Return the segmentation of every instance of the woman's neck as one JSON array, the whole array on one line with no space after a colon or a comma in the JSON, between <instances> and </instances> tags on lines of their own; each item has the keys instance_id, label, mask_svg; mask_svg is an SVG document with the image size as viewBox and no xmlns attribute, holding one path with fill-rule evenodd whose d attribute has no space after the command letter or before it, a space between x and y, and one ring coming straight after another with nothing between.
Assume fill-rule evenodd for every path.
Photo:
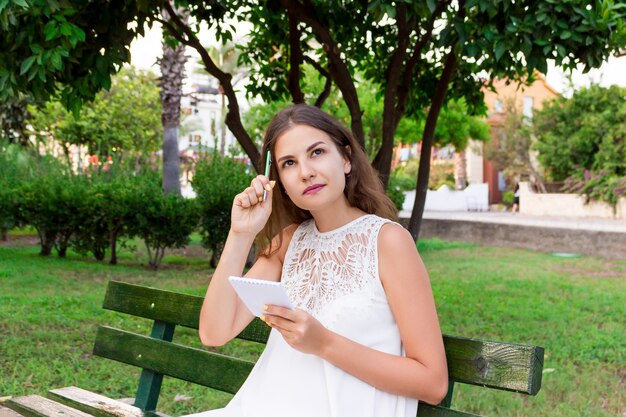
<instances>
[{"instance_id":1,"label":"woman's neck","mask_svg":"<svg viewBox=\"0 0 626 417\"><path fill-rule=\"evenodd\" d=\"M347 206L344 208L339 210L335 209L322 212L313 212L311 213L316 225L317 231L324 233L338 228L366 214L366 213L355 207Z\"/></svg>"}]
</instances>

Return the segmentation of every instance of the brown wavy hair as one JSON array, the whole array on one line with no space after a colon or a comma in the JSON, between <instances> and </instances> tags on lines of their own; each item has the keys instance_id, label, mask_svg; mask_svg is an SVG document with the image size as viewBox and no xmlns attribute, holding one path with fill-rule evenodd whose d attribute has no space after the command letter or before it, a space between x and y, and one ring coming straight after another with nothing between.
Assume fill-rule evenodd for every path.
<instances>
[{"instance_id":1,"label":"brown wavy hair","mask_svg":"<svg viewBox=\"0 0 626 417\"><path fill-rule=\"evenodd\" d=\"M370 164L364 151L354 138L349 130L339 123L336 119L314 106L299 104L285 108L275 115L268 126L265 135L262 151L262 162L261 166L265 166L265 159L269 148L271 161L269 178L277 181L273 191L272 212L257 242L261 254L268 256L276 251L281 247L283 240L282 230L287 226L294 223L298 224L312 217L311 213L296 206L287 195L279 177L275 162L275 145L278 138L288 130L298 125L306 125L325 132L333 141L342 156L347 157L351 164L351 171L346 176L346 184L344 192L350 205L367 213L397 221L396 207L385 193L381 182L377 174ZM278 241L276 245L271 240L278 235Z\"/></svg>"}]
</instances>

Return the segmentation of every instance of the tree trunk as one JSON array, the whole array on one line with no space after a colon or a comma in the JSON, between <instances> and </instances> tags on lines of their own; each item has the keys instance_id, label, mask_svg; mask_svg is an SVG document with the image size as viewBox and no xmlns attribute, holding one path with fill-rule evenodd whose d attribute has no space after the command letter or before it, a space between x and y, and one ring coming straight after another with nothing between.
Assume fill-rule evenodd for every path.
<instances>
[{"instance_id":1,"label":"tree trunk","mask_svg":"<svg viewBox=\"0 0 626 417\"><path fill-rule=\"evenodd\" d=\"M1 240L5 242L9 241L8 240L8 229L6 228L0 228L0 232Z\"/></svg>"},{"instance_id":2,"label":"tree trunk","mask_svg":"<svg viewBox=\"0 0 626 417\"><path fill-rule=\"evenodd\" d=\"M118 229L116 226L115 228L110 231L110 254L111 252L109 264L114 265L118 264L117 263L116 242L117 241Z\"/></svg>"},{"instance_id":3,"label":"tree trunk","mask_svg":"<svg viewBox=\"0 0 626 417\"><path fill-rule=\"evenodd\" d=\"M432 147L437 120L445 99L446 94L457 62L457 57L454 50L455 44L453 44L445 62L442 74L437 84L435 91L427 117L423 135L419 164L415 200L409 224L409 230L414 240L418 240L428 187Z\"/></svg>"},{"instance_id":4,"label":"tree trunk","mask_svg":"<svg viewBox=\"0 0 626 417\"><path fill-rule=\"evenodd\" d=\"M455 186L457 190L464 190L467 186L467 170L466 151L455 151L454 156L454 170Z\"/></svg>"},{"instance_id":5,"label":"tree trunk","mask_svg":"<svg viewBox=\"0 0 626 417\"><path fill-rule=\"evenodd\" d=\"M178 143L178 128L170 126L166 127L164 125L163 154L163 189L166 194L180 194L180 183L179 179L180 175L180 163Z\"/></svg>"},{"instance_id":6,"label":"tree trunk","mask_svg":"<svg viewBox=\"0 0 626 417\"><path fill-rule=\"evenodd\" d=\"M178 143L180 120L180 106L182 94L182 85L185 74L185 66L187 59L184 45L178 45L173 49L163 40L163 56L160 60L161 74L160 84L161 90L163 135L163 189L166 194L180 194L180 163ZM170 15L167 10L162 10L163 20L170 20ZM189 15L183 15L182 20L186 22Z\"/></svg>"},{"instance_id":7,"label":"tree trunk","mask_svg":"<svg viewBox=\"0 0 626 417\"><path fill-rule=\"evenodd\" d=\"M398 30L398 46L392 55L386 70L386 82L383 113L382 140L381 148L376 155L372 164L377 171L384 188L386 189L391 169L395 133L397 125L396 119L402 116L396 114L396 107L398 95L398 87L402 77L403 63L405 59L410 33L406 20L406 5L398 5L396 15Z\"/></svg>"},{"instance_id":8,"label":"tree trunk","mask_svg":"<svg viewBox=\"0 0 626 417\"><path fill-rule=\"evenodd\" d=\"M37 230L40 239L41 249L39 255L42 256L49 256L52 251L56 237L56 233L52 232L49 232L41 230Z\"/></svg>"},{"instance_id":9,"label":"tree trunk","mask_svg":"<svg viewBox=\"0 0 626 417\"><path fill-rule=\"evenodd\" d=\"M221 106L220 125L220 147L219 151L222 158L225 156L226 132L225 118L226 110L225 98L222 87L220 87Z\"/></svg>"}]
</instances>

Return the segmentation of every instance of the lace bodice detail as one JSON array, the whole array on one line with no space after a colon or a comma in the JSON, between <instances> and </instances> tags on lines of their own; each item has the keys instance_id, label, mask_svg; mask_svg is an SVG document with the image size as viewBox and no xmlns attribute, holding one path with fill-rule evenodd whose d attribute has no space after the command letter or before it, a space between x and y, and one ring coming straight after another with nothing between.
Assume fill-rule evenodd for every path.
<instances>
[{"instance_id":1,"label":"lace bodice detail","mask_svg":"<svg viewBox=\"0 0 626 417\"><path fill-rule=\"evenodd\" d=\"M317 317L327 305L341 298L361 291L382 289L378 275L377 238L380 227L389 220L372 215L364 215L341 227L324 233L318 231L313 219L303 222L295 231L288 248L283 267L282 280L292 301L298 307Z\"/></svg>"}]
</instances>

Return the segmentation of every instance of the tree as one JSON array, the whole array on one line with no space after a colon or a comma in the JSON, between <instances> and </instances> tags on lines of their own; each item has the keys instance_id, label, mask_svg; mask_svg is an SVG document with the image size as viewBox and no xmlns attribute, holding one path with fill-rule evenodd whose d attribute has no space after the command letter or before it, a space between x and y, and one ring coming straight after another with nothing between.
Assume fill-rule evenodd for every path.
<instances>
[{"instance_id":1,"label":"tree","mask_svg":"<svg viewBox=\"0 0 626 417\"><path fill-rule=\"evenodd\" d=\"M123 70L113 79L111 90L97 93L94 101L86 103L78 116L68 112L59 101L50 101L40 106L30 106L29 110L32 116L29 121L33 128L33 133L44 140L57 139L67 152L70 144L83 145L87 146L90 154L104 158L115 155L119 160L130 154L155 151L159 148L161 132L159 91L154 74L138 72L130 68Z\"/></svg>"},{"instance_id":2,"label":"tree","mask_svg":"<svg viewBox=\"0 0 626 417\"><path fill-rule=\"evenodd\" d=\"M185 75L185 66L187 59L184 46L177 43L165 36L162 43L163 55L159 62L161 70L161 77L159 82L162 107L163 141L163 189L166 194L175 194L180 195L180 161L178 144L180 125L180 106L182 95L182 86ZM175 11L184 21L188 21L188 14L183 8ZM163 9L162 14L164 20L170 20L169 10Z\"/></svg>"},{"instance_id":3,"label":"tree","mask_svg":"<svg viewBox=\"0 0 626 417\"><path fill-rule=\"evenodd\" d=\"M544 193L546 190L542 176L532 163L531 152L535 139L533 133L533 128L530 120L521 113L513 98L508 98L504 104L504 115L501 126L496 126L496 139L485 147L485 154L488 159L494 162L497 167L505 173L506 177L511 178L519 178L526 175L530 175L534 182Z\"/></svg>"},{"instance_id":4,"label":"tree","mask_svg":"<svg viewBox=\"0 0 626 417\"><path fill-rule=\"evenodd\" d=\"M533 124L537 140L538 159L551 179L555 181L561 181L580 170L603 171L620 176L626 176L626 88L615 86L607 88L593 85L575 92L571 98L559 97L535 113Z\"/></svg>"},{"instance_id":5,"label":"tree","mask_svg":"<svg viewBox=\"0 0 626 417\"><path fill-rule=\"evenodd\" d=\"M609 0L599 0L592 6L581 0L565 2L527 0L494 2L485 0L428 0L417 2L394 2L390 0L328 2L316 0L270 0L266 2L211 2L196 0L182 0L176 3L190 11L190 23L186 24L174 14L167 1L139 2L128 0L107 4L103 0L93 3L72 2L72 8L61 8L55 14L48 10L48 16L65 13L71 22L64 32L92 34L90 28L95 25L92 13L114 8L108 16L111 25L122 32L119 40L111 40L111 49L124 50L132 30L122 26L136 19L141 29L144 21L158 21L180 42L197 50L208 72L219 80L228 99L227 125L250 158L258 172L262 171L259 152L241 122L239 107L231 81L232 75L219 68L199 41L197 34L204 23L215 29L218 42L230 41L235 28L225 20L250 22L254 25L244 57L254 70L248 92L272 102L290 97L294 103L303 102L301 64L309 62L328 80L318 97L323 102L330 83L339 89L349 111L351 129L361 144L365 144L361 105L357 92L357 69L366 79L378 82L383 92L382 143L373 163L385 185L388 178L395 132L401 119L427 108L415 202L409 229L417 240L428 184L430 155L438 116L447 99L464 97L473 113L482 101L481 88L484 82L476 75L482 72L490 77L517 79L527 75L530 83L535 70L546 72L548 59L553 59L557 65L572 68L581 63L588 68L596 67L612 53L625 44L624 7ZM63 45L80 36L67 36L57 41L52 37L41 52L32 53L18 36L2 37L0 62L8 62L0 71L0 87L10 82L11 94L21 89L34 90L27 77L43 76L39 93L55 88L46 74L62 72L65 62L78 51L87 55L94 52L86 42ZM13 19L3 26L3 33L9 28L24 37L32 32L29 42L39 43L44 36L41 21L34 19L31 11L12 4L0 11L12 13ZM79 82L65 76L58 80L68 85L64 96L79 99L89 94L80 94ZM50 59L44 53L55 56L61 69L39 64ZM91 80L95 86L102 87L102 79L83 76L82 83ZM167 22L158 14L164 6L173 19ZM120 55L115 55L104 69L113 69ZM59 45L68 57L51 51ZM92 60L85 65L92 67L96 63Z\"/></svg>"}]
</instances>

